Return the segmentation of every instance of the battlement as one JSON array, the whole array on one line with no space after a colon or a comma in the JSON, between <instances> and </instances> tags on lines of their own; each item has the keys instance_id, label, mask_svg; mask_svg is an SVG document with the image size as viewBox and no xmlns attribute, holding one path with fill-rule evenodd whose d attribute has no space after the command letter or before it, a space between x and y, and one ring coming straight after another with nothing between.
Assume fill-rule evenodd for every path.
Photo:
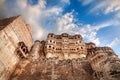
<instances>
[{"instance_id":1,"label":"battlement","mask_svg":"<svg viewBox=\"0 0 120 80\"><path fill-rule=\"evenodd\" d=\"M60 39L64 38L73 39L81 39L82 41L82 36L80 34L70 35L66 33L62 33L61 35L56 35L53 33L49 33L47 37L47 38Z\"/></svg>"},{"instance_id":2,"label":"battlement","mask_svg":"<svg viewBox=\"0 0 120 80\"><path fill-rule=\"evenodd\" d=\"M20 15L18 16L14 16L9 18L1 19L0 20L0 30L1 30L8 25L13 22L16 18L21 17Z\"/></svg>"}]
</instances>

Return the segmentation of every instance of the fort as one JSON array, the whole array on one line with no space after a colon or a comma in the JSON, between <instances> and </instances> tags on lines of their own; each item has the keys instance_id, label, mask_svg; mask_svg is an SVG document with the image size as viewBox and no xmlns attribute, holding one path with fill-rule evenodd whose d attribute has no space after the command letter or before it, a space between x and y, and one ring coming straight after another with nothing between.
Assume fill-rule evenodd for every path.
<instances>
[{"instance_id":1,"label":"fort","mask_svg":"<svg viewBox=\"0 0 120 80\"><path fill-rule=\"evenodd\" d=\"M114 51L109 47L98 47L92 42L87 43L83 41L83 39L81 35L80 34L70 35L66 33L63 33L59 35L57 33L57 35L53 33L49 33L46 40L43 41L37 40L33 42L32 35L32 30L29 24L26 24L24 20L21 16L16 16L12 17L0 20L0 80L119 80L120 78L120 60Z\"/></svg>"}]
</instances>

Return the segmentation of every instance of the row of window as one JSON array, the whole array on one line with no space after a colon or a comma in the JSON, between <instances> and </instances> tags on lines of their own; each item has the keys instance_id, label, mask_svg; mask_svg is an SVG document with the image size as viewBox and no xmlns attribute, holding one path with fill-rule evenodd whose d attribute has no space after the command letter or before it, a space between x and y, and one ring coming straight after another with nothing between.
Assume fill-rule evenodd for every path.
<instances>
[{"instance_id":1,"label":"row of window","mask_svg":"<svg viewBox=\"0 0 120 80\"><path fill-rule=\"evenodd\" d=\"M55 49L55 48L49 45L49 48ZM56 50L61 50L61 48L56 48ZM69 49L72 50L77 50L75 49ZM83 49L83 47L80 48ZM79 48L76 49L79 50Z\"/></svg>"},{"instance_id":2,"label":"row of window","mask_svg":"<svg viewBox=\"0 0 120 80\"><path fill-rule=\"evenodd\" d=\"M54 43L56 42L52 40L50 40L47 42Z\"/></svg>"},{"instance_id":3,"label":"row of window","mask_svg":"<svg viewBox=\"0 0 120 80\"><path fill-rule=\"evenodd\" d=\"M73 42L74 43L70 42L70 43L66 40L63 41L70 44L78 44L82 42L80 41L75 42L77 43ZM48 40L48 42L52 43L56 43L55 42L54 40Z\"/></svg>"},{"instance_id":4,"label":"row of window","mask_svg":"<svg viewBox=\"0 0 120 80\"><path fill-rule=\"evenodd\" d=\"M76 36L72 37L69 37L69 39L74 39L81 38L81 36ZM64 37L68 37L68 34L62 34L64 35L58 37L62 38L62 36ZM55 39L55 36L53 35L49 35L49 37L54 37Z\"/></svg>"}]
</instances>

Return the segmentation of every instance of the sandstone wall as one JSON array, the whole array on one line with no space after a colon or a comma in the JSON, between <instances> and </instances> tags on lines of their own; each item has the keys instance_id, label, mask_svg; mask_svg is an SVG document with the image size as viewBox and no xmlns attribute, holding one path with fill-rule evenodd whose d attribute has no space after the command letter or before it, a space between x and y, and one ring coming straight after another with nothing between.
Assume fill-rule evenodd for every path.
<instances>
[{"instance_id":1,"label":"sandstone wall","mask_svg":"<svg viewBox=\"0 0 120 80\"><path fill-rule=\"evenodd\" d=\"M88 53L87 58L91 65L93 70L95 71L94 76L101 80L119 80L120 78L120 60L114 52L110 47L95 47L97 48L93 48L88 51Z\"/></svg>"},{"instance_id":2,"label":"sandstone wall","mask_svg":"<svg viewBox=\"0 0 120 80\"><path fill-rule=\"evenodd\" d=\"M4 20L0 22L1 24L1 26L5 27L1 29L0 32L0 80L7 80L7 77L8 79L11 73L12 73L15 68L16 64L18 63L20 58L18 57L21 57L17 55L16 50L18 47L18 43L20 42L24 42L25 44L28 48L29 51L32 45L32 38L27 26L26 25L21 16L20 16L13 18L13 17L8 19L7 21L10 22L8 23L10 24L6 23L8 25L5 25L5 23ZM3 22L4 22L4 24L2 24Z\"/></svg>"},{"instance_id":3,"label":"sandstone wall","mask_svg":"<svg viewBox=\"0 0 120 80\"><path fill-rule=\"evenodd\" d=\"M70 60L71 59L65 60L59 60L56 58L42 58L38 59L39 60L29 62L23 69L20 64L19 66L18 66L16 70L11 77L11 79L9 80L15 80L13 79L20 80L27 80L25 79L30 80L93 80L92 75L93 72L91 67L87 60L83 59L84 60L80 59L76 59ZM22 69L22 72L18 73L18 71L21 71Z\"/></svg>"},{"instance_id":4,"label":"sandstone wall","mask_svg":"<svg viewBox=\"0 0 120 80\"><path fill-rule=\"evenodd\" d=\"M0 77L1 75L0 80L8 80L5 78L8 78L10 74L13 70L15 67L14 67L18 61L19 61L17 56L14 52L17 46L13 44L16 44L12 42L11 42L8 36L7 35L6 30L2 30L1 32L0 30L0 67L3 67L1 68L0 69L3 69L1 70L0 71ZM14 38L18 39L15 37L17 37L14 33L11 32L9 32L13 34Z\"/></svg>"},{"instance_id":5,"label":"sandstone wall","mask_svg":"<svg viewBox=\"0 0 120 80\"><path fill-rule=\"evenodd\" d=\"M18 16L18 18L14 20L11 24L12 25L10 25L14 32L17 36L19 40L19 42L22 41L23 41L30 51L32 44L32 34L30 26L26 24L21 16ZM17 41L15 41L16 42L17 44Z\"/></svg>"}]
</instances>

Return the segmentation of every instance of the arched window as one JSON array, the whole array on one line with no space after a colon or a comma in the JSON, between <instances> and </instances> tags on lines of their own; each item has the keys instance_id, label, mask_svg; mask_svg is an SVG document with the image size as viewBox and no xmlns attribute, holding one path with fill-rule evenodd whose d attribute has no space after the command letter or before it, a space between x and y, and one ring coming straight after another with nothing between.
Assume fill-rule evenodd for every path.
<instances>
[{"instance_id":1,"label":"arched window","mask_svg":"<svg viewBox=\"0 0 120 80\"><path fill-rule=\"evenodd\" d=\"M51 48L51 46L48 47Z\"/></svg>"},{"instance_id":2,"label":"arched window","mask_svg":"<svg viewBox=\"0 0 120 80\"><path fill-rule=\"evenodd\" d=\"M78 42L81 43L81 41Z\"/></svg>"},{"instance_id":3,"label":"arched window","mask_svg":"<svg viewBox=\"0 0 120 80\"><path fill-rule=\"evenodd\" d=\"M27 46L26 46L24 42L20 42L19 41L18 46L24 53L28 52Z\"/></svg>"},{"instance_id":4,"label":"arched window","mask_svg":"<svg viewBox=\"0 0 120 80\"><path fill-rule=\"evenodd\" d=\"M27 53L28 55L28 49L24 42L19 42L18 44L18 48L16 50L17 55L22 58L25 58L26 56Z\"/></svg>"},{"instance_id":5,"label":"arched window","mask_svg":"<svg viewBox=\"0 0 120 80\"><path fill-rule=\"evenodd\" d=\"M83 49L83 47L80 48Z\"/></svg>"}]
</instances>

